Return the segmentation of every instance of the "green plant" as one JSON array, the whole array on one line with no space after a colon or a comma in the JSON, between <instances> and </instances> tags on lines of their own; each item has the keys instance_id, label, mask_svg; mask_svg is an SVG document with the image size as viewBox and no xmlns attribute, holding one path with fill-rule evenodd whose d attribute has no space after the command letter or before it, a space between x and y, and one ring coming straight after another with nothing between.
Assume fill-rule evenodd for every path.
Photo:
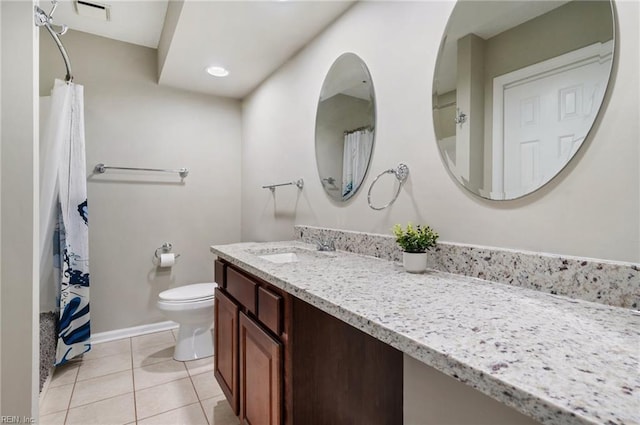
<instances>
[{"instance_id":1,"label":"green plant","mask_svg":"<svg viewBox=\"0 0 640 425\"><path fill-rule=\"evenodd\" d=\"M437 240L439 236L432 228L427 225L422 226L418 225L415 227L409 222L404 230L400 224L394 225L393 232L396 237L396 241L404 252L413 253L421 253L425 252L436 245Z\"/></svg>"}]
</instances>

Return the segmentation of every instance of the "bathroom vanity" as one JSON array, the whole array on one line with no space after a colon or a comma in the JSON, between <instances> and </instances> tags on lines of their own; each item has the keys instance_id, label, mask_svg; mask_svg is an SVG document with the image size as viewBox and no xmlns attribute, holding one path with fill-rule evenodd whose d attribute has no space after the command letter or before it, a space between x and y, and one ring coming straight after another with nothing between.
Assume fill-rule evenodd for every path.
<instances>
[{"instance_id":1,"label":"bathroom vanity","mask_svg":"<svg viewBox=\"0 0 640 425\"><path fill-rule=\"evenodd\" d=\"M215 335L215 376L241 423L261 424L402 423L402 352L354 328L304 301L224 260L215 260L215 279L220 285L216 292Z\"/></svg>"},{"instance_id":2,"label":"bathroom vanity","mask_svg":"<svg viewBox=\"0 0 640 425\"><path fill-rule=\"evenodd\" d=\"M342 251L319 252L311 245L295 241L264 243L243 243L210 247L217 257L215 271L217 283L215 336L216 354L215 374L232 407L244 423L293 424L336 423L403 424L403 358L409 356L544 424L638 424L640 316L636 310L617 308L478 279L434 271L421 275L406 274L399 263Z\"/></svg>"}]
</instances>

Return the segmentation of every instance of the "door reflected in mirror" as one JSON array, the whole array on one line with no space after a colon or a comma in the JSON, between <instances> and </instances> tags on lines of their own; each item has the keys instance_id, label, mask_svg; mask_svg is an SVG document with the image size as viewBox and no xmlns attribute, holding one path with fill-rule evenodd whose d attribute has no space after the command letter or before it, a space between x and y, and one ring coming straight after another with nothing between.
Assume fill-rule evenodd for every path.
<instances>
[{"instance_id":1,"label":"door reflected in mirror","mask_svg":"<svg viewBox=\"0 0 640 425\"><path fill-rule=\"evenodd\" d=\"M374 89L368 69L362 60L354 53L344 53L333 63L323 83L317 109L315 135L315 144L316 160L319 177L326 194L335 201L346 201L358 191L366 175L373 150L375 131L375 102Z\"/></svg>"},{"instance_id":2,"label":"door reflected in mirror","mask_svg":"<svg viewBox=\"0 0 640 425\"><path fill-rule=\"evenodd\" d=\"M574 156L585 140L601 108L610 76L614 49L614 26L611 1L474 1L457 1L442 39L435 70L432 96L434 128L442 160L452 176L471 192L488 199L505 200L518 198L537 190L556 176Z\"/></svg>"}]
</instances>

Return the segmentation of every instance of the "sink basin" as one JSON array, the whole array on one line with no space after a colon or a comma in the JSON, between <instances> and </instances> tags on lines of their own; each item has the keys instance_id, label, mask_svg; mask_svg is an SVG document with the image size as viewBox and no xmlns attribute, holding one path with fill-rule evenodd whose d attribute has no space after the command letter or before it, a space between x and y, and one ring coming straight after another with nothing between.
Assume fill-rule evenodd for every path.
<instances>
[{"instance_id":1,"label":"sink basin","mask_svg":"<svg viewBox=\"0 0 640 425\"><path fill-rule=\"evenodd\" d=\"M285 263L297 262L299 261L298 257L295 252L285 252L281 253L276 253L263 255L259 255L258 257L274 263L282 264Z\"/></svg>"},{"instance_id":2,"label":"sink basin","mask_svg":"<svg viewBox=\"0 0 640 425\"><path fill-rule=\"evenodd\" d=\"M295 263L297 262L318 260L336 257L334 252L321 252L292 246L262 249L248 250L248 252L264 260L277 264Z\"/></svg>"}]
</instances>

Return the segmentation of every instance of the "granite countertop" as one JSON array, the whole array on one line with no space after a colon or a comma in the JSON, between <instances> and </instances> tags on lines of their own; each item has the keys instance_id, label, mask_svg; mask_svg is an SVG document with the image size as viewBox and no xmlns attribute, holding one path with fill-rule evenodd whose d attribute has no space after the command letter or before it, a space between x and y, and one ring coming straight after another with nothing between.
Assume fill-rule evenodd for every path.
<instances>
[{"instance_id":1,"label":"granite countertop","mask_svg":"<svg viewBox=\"0 0 640 425\"><path fill-rule=\"evenodd\" d=\"M372 257L345 252L317 252L314 246L296 241L248 243L212 246L211 252L409 355L546 424L640 424L640 311L613 307L464 276L432 271L416 275L404 272L401 264ZM258 255L292 251L298 254L299 262L278 264L262 259Z\"/></svg>"}]
</instances>

